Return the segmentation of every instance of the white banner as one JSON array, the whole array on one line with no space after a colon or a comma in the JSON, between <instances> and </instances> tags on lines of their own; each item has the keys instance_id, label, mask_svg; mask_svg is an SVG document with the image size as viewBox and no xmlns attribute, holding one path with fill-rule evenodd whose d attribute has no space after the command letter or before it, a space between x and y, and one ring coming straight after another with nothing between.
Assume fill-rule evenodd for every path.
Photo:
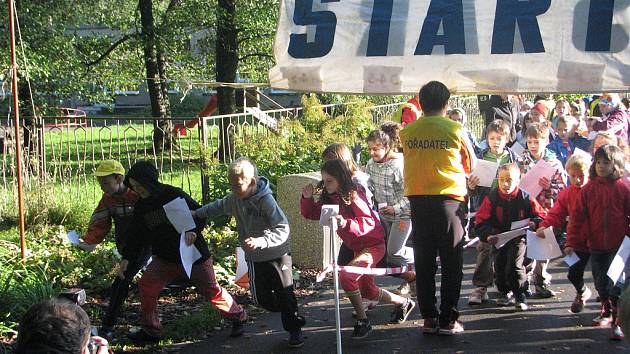
<instances>
[{"instance_id":1,"label":"white banner","mask_svg":"<svg viewBox=\"0 0 630 354\"><path fill-rule=\"evenodd\" d=\"M269 71L270 84L275 88L303 91L382 94L415 94L423 84L431 80L439 80L458 93L528 93L627 91L630 84L630 0L341 0L282 0L274 53L277 65Z\"/></svg>"}]
</instances>

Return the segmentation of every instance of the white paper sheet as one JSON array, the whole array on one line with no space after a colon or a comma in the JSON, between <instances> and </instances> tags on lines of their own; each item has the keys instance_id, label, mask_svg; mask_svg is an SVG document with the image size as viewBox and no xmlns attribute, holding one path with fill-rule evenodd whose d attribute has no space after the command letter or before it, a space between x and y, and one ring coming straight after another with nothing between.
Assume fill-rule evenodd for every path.
<instances>
[{"instance_id":1,"label":"white paper sheet","mask_svg":"<svg viewBox=\"0 0 630 354\"><path fill-rule=\"evenodd\" d=\"M496 176L499 166L497 163L480 159L478 159L475 169L472 171L471 176L477 176L479 179L479 186L491 187L494 180Z\"/></svg>"},{"instance_id":2,"label":"white paper sheet","mask_svg":"<svg viewBox=\"0 0 630 354\"><path fill-rule=\"evenodd\" d=\"M67 239L74 245L79 245L81 241L80 241L78 233L74 230L72 230L67 233Z\"/></svg>"},{"instance_id":3,"label":"white paper sheet","mask_svg":"<svg viewBox=\"0 0 630 354\"><path fill-rule=\"evenodd\" d=\"M525 149L520 143L516 142L511 146L511 150L518 156L521 156L523 152Z\"/></svg>"},{"instance_id":4,"label":"white paper sheet","mask_svg":"<svg viewBox=\"0 0 630 354\"><path fill-rule=\"evenodd\" d=\"M594 140L598 133L597 131L592 131L588 134L587 139L587 140L592 141L590 140Z\"/></svg>"},{"instance_id":5,"label":"white paper sheet","mask_svg":"<svg viewBox=\"0 0 630 354\"><path fill-rule=\"evenodd\" d=\"M467 248L475 245L480 241L478 237L475 237L463 246L465 248Z\"/></svg>"},{"instance_id":6,"label":"white paper sheet","mask_svg":"<svg viewBox=\"0 0 630 354\"><path fill-rule=\"evenodd\" d=\"M555 236L550 237L545 231L545 238L539 238L536 233L528 230L527 233L527 257L531 259L538 260L544 260L553 259L562 255L562 253L556 240ZM544 231L552 229L550 227Z\"/></svg>"},{"instance_id":7,"label":"white paper sheet","mask_svg":"<svg viewBox=\"0 0 630 354\"><path fill-rule=\"evenodd\" d=\"M242 285L241 284L240 280L245 276L248 274L248 265L246 261L245 256L244 250L240 247L237 247L236 250L237 262L237 266L235 274L234 282L240 285Z\"/></svg>"},{"instance_id":8,"label":"white paper sheet","mask_svg":"<svg viewBox=\"0 0 630 354\"><path fill-rule=\"evenodd\" d=\"M564 262L570 267L580 261L580 259L575 252L572 252L572 253L564 257Z\"/></svg>"},{"instance_id":9,"label":"white paper sheet","mask_svg":"<svg viewBox=\"0 0 630 354\"><path fill-rule=\"evenodd\" d=\"M511 230L521 229L524 228L529 227L530 218L526 218L521 220L512 222L511 226Z\"/></svg>"},{"instance_id":10,"label":"white paper sheet","mask_svg":"<svg viewBox=\"0 0 630 354\"><path fill-rule=\"evenodd\" d=\"M185 236L185 232L182 232L180 238L180 255L183 266L188 277L190 278L191 276L192 267L194 262L201 258L201 255L194 244L190 245L191 246L186 245Z\"/></svg>"},{"instance_id":11,"label":"white paper sheet","mask_svg":"<svg viewBox=\"0 0 630 354\"><path fill-rule=\"evenodd\" d=\"M334 216L338 215L339 211L339 205L333 204L324 204L326 205L322 205L322 206L319 223L323 226L327 226L329 225L329 221L332 216Z\"/></svg>"},{"instance_id":12,"label":"white paper sheet","mask_svg":"<svg viewBox=\"0 0 630 354\"><path fill-rule=\"evenodd\" d=\"M498 238L497 242L494 246L498 249L502 247L508 242L513 239L520 236L525 235L526 231L527 231L528 227L524 227L524 228L517 229L494 235L492 236L497 236Z\"/></svg>"},{"instance_id":13,"label":"white paper sheet","mask_svg":"<svg viewBox=\"0 0 630 354\"><path fill-rule=\"evenodd\" d=\"M179 197L171 201L163 206L167 217L177 232L182 233L196 228L191 212L186 202L183 198Z\"/></svg>"},{"instance_id":14,"label":"white paper sheet","mask_svg":"<svg viewBox=\"0 0 630 354\"><path fill-rule=\"evenodd\" d=\"M626 235L611 264L606 275L615 283L619 280L623 272L627 261L630 254L630 238Z\"/></svg>"},{"instance_id":15,"label":"white paper sheet","mask_svg":"<svg viewBox=\"0 0 630 354\"><path fill-rule=\"evenodd\" d=\"M551 179L556 172L556 168L549 163L541 159L534 165L530 171L523 176L519 185L520 188L530 194L531 198L535 198L539 195L543 188L539 184L539 180L544 177Z\"/></svg>"}]
</instances>

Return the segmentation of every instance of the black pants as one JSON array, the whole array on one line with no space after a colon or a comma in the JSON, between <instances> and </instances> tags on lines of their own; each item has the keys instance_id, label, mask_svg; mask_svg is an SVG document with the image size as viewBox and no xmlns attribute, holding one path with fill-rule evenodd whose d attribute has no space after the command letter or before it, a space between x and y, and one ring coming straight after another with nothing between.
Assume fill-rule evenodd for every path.
<instances>
[{"instance_id":1,"label":"black pants","mask_svg":"<svg viewBox=\"0 0 630 354\"><path fill-rule=\"evenodd\" d=\"M287 331L291 332L300 329L304 324L304 318L298 314L297 301L293 289L292 260L291 255L285 255L281 257L273 260L261 262L254 262L248 261L248 270L250 289L253 298L255 302L265 309L271 312L280 312L283 328Z\"/></svg>"},{"instance_id":2,"label":"black pants","mask_svg":"<svg viewBox=\"0 0 630 354\"><path fill-rule=\"evenodd\" d=\"M496 285L498 290L502 293L506 293L512 291L517 300L523 301L525 297L525 292L528 288L527 283L527 273L524 265L524 261L526 252L526 244L523 236L515 239L511 240L498 250L495 256L494 266L496 277Z\"/></svg>"},{"instance_id":3,"label":"black pants","mask_svg":"<svg viewBox=\"0 0 630 354\"><path fill-rule=\"evenodd\" d=\"M581 259L570 267L568 271L567 278L572 284L575 288L578 293L582 293L585 285L584 280L584 272L590 258L590 253L584 252L575 251L575 254Z\"/></svg>"},{"instance_id":4,"label":"black pants","mask_svg":"<svg viewBox=\"0 0 630 354\"><path fill-rule=\"evenodd\" d=\"M458 212L461 202L445 196L410 196L411 214L414 242L414 252L416 268L416 276L417 294L420 310L423 318L439 318L439 326L445 326L459 317L457 306L460 295L463 272L463 245L462 240L464 232ZM441 297L440 312L436 306L437 301L436 294L435 276L437 270L436 257L439 253L442 277L440 293Z\"/></svg>"},{"instance_id":5,"label":"black pants","mask_svg":"<svg viewBox=\"0 0 630 354\"><path fill-rule=\"evenodd\" d=\"M151 255L150 247L143 250L138 258L134 260L130 260L127 269L124 274L126 279L120 279L117 275L111 286L109 297L109 304L102 321L102 325L108 327L112 327L116 325L119 314L123 304L128 296L129 288L134 277L142 268L146 266L147 262Z\"/></svg>"},{"instance_id":6,"label":"black pants","mask_svg":"<svg viewBox=\"0 0 630 354\"><path fill-rule=\"evenodd\" d=\"M612 280L607 276L607 272L617 252L608 252L604 253L598 252L592 252L590 260L591 260L592 273L594 280L595 286L601 301L611 300L613 306L616 306L617 301L621 293L621 288L613 284Z\"/></svg>"}]
</instances>

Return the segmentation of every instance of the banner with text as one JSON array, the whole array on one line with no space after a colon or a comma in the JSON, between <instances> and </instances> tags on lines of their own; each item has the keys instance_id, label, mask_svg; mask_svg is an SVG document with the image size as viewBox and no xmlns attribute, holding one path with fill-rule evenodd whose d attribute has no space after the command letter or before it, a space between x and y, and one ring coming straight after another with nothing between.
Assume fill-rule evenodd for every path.
<instances>
[{"instance_id":1,"label":"banner with text","mask_svg":"<svg viewBox=\"0 0 630 354\"><path fill-rule=\"evenodd\" d=\"M276 65L269 72L271 87L301 91L378 94L416 93L423 84L431 80L440 80L457 93L518 93L627 91L630 83L630 0L349 0L282 0L274 51Z\"/></svg>"}]
</instances>

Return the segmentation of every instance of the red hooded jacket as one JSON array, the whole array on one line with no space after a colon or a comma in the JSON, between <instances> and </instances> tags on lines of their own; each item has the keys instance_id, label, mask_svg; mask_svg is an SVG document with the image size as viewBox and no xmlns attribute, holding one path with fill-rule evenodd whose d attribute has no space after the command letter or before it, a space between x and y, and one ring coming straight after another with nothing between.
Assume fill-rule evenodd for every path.
<instances>
[{"instance_id":1,"label":"red hooded jacket","mask_svg":"<svg viewBox=\"0 0 630 354\"><path fill-rule=\"evenodd\" d=\"M603 177L594 177L582 189L577 200L575 210L571 215L567 231L567 235L587 235L587 244L590 251L613 252L619 248L625 235L629 235L630 209L630 187L621 178L614 180Z\"/></svg>"},{"instance_id":2,"label":"red hooded jacket","mask_svg":"<svg viewBox=\"0 0 630 354\"><path fill-rule=\"evenodd\" d=\"M580 195L581 188L571 185L562 191L561 191L555 204L545 217L540 226L545 228L551 226L555 228L563 227L567 221L575 211L575 208ZM583 228L579 230L579 235L567 234L566 247L571 247L577 251L582 252L588 252L588 247L586 241L589 233Z\"/></svg>"},{"instance_id":3,"label":"red hooded jacket","mask_svg":"<svg viewBox=\"0 0 630 354\"><path fill-rule=\"evenodd\" d=\"M312 198L301 198L301 213L305 218L313 220L319 220L321 213L322 204L339 204L339 213L346 221L344 227L337 228L337 233L347 247L356 252L360 252L364 249L384 244L384 230L379 219L374 212L369 206L366 200L365 193L358 189L350 205L345 205L338 194L328 195L329 201L323 202L321 197L317 202Z\"/></svg>"}]
</instances>

